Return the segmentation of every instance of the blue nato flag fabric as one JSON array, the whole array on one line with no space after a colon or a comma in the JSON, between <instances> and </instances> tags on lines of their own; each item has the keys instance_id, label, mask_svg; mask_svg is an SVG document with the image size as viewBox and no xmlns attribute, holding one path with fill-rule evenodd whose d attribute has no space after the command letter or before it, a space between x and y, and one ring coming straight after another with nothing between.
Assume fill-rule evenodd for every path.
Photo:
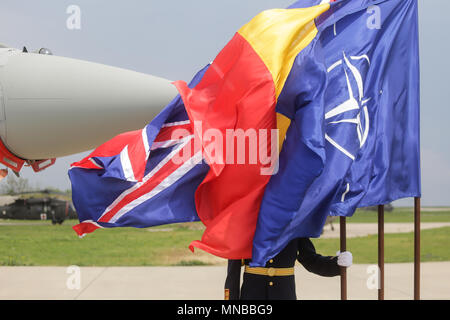
<instances>
[{"instance_id":1,"label":"blue nato flag fabric","mask_svg":"<svg viewBox=\"0 0 450 320\"><path fill-rule=\"evenodd\" d=\"M263 266L292 240L301 237L320 237L327 216L352 216L358 207L386 204L401 198L420 196L419 103L419 65L417 0L388 0L380 1L358 0L342 0L331 3L331 9L316 20L318 33L314 41L296 57L294 65L279 99L277 111L290 118L291 122L280 154L279 171L268 183L261 206L254 238L251 266ZM310 0L296 2L291 8L305 7L322 3Z\"/></svg>"}]
</instances>

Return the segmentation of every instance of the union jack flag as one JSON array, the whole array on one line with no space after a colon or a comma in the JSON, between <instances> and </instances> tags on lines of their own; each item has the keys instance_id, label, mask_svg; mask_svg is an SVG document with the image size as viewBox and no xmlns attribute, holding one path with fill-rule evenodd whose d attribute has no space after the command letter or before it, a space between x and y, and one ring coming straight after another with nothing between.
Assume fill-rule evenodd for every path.
<instances>
[{"instance_id":1,"label":"union jack flag","mask_svg":"<svg viewBox=\"0 0 450 320\"><path fill-rule=\"evenodd\" d=\"M186 112L182 99L178 96L150 123L144 129L121 134L99 147L83 160L72 164L69 174L72 183L73 201L81 223L73 227L80 237L99 228L110 227L147 227L164 224L199 220L195 209L194 196L195 191L209 170L209 166L203 161L201 147L194 142L193 127ZM207 67L196 75L189 86L195 86L203 75Z\"/></svg>"}]
</instances>

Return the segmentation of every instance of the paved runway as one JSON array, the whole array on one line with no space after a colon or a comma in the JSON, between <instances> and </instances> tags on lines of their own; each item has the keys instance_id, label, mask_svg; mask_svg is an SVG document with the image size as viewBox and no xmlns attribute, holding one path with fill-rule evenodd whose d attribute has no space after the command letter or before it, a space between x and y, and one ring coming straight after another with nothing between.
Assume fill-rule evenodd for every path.
<instances>
[{"instance_id":1,"label":"paved runway","mask_svg":"<svg viewBox=\"0 0 450 320\"><path fill-rule=\"evenodd\" d=\"M16 299L71 300L69 299L88 300L96 299L105 300L130 300L223 300L223 287L226 271L226 266L200 266L198 267L83 267L78 270L64 267L0 267L0 300ZM331 300L340 298L339 277L325 278L308 273L302 266L296 265L297 299ZM421 283L421 298L426 299L450 299L450 262L422 262ZM385 264L385 299L413 299L413 263L403 263L401 264ZM377 299L377 289L370 286L377 284L373 277L373 265L354 265L348 269L348 299Z\"/></svg>"}]
</instances>

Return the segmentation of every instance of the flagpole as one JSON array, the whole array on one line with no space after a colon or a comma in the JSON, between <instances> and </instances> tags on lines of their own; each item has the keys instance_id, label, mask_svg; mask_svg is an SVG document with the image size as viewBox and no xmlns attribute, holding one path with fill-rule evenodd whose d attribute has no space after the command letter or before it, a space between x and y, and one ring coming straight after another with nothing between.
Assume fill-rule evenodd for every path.
<instances>
[{"instance_id":1,"label":"flagpole","mask_svg":"<svg viewBox=\"0 0 450 320\"><path fill-rule=\"evenodd\" d=\"M420 197L415 197L414 200L414 300L420 300Z\"/></svg>"},{"instance_id":2,"label":"flagpole","mask_svg":"<svg viewBox=\"0 0 450 320\"><path fill-rule=\"evenodd\" d=\"M384 300L384 205L379 205L378 208L378 257L379 277L378 300Z\"/></svg>"},{"instance_id":3,"label":"flagpole","mask_svg":"<svg viewBox=\"0 0 450 320\"><path fill-rule=\"evenodd\" d=\"M345 252L346 250L346 218L344 217L340 217L340 252ZM341 300L347 300L347 274L345 266L340 268L341 274Z\"/></svg>"}]
</instances>

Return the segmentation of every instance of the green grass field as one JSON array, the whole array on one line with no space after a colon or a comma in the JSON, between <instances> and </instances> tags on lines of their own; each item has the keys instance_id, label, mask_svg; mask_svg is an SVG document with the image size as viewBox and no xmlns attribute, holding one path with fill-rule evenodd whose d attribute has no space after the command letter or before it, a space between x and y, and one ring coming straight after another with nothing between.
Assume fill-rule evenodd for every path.
<instances>
[{"instance_id":1,"label":"green grass field","mask_svg":"<svg viewBox=\"0 0 450 320\"><path fill-rule=\"evenodd\" d=\"M421 231L421 262L440 261L450 261L450 227L445 227L441 228L424 230ZM400 233L396 234L385 234L385 263L392 263L413 262L414 256L414 240L413 233ZM370 235L365 237L351 238L347 239L347 250L351 251L354 258L353 262L357 264L366 264L377 263L378 245L378 240L377 235ZM339 239L313 239L317 252L326 255L335 255L339 247Z\"/></svg>"},{"instance_id":2,"label":"green grass field","mask_svg":"<svg viewBox=\"0 0 450 320\"><path fill-rule=\"evenodd\" d=\"M67 221L62 225L52 225L48 222L40 223L33 225L17 225L15 220L13 225L9 226L5 225L0 226L0 265L7 266L65 266L69 265L88 266L139 266L195 264L197 262L177 258L189 256L190 252L187 247L192 240L201 238L202 231L194 224L183 224L147 229L123 228L101 229L80 239L71 228L77 221ZM174 230L168 231L169 228Z\"/></svg>"},{"instance_id":3,"label":"green grass field","mask_svg":"<svg viewBox=\"0 0 450 320\"><path fill-rule=\"evenodd\" d=\"M187 223L144 229L124 228L100 229L80 240L71 227L78 221L67 221L62 225L53 225L48 221L26 221L0 220L0 266L66 266L70 265L87 266L150 266L173 265L202 265L211 263L203 259L198 259L198 253L192 255L187 247L192 240L200 239L203 231L202 223ZM450 226L436 229L423 230L421 237L421 261L450 261ZM385 234L385 262L413 262L413 234L409 233ZM354 256L354 263L377 263L377 235L372 236L347 239L347 246ZM339 239L314 239L317 251L324 255L334 255L339 247ZM386 212L385 222L413 222L412 209L397 209L392 212ZM450 211L422 212L421 222L450 222ZM376 212L365 211L356 213L353 218L348 218L349 223L361 222L368 223L377 221Z\"/></svg>"},{"instance_id":4,"label":"green grass field","mask_svg":"<svg viewBox=\"0 0 450 320\"><path fill-rule=\"evenodd\" d=\"M385 223L402 222L414 222L414 215L413 208L397 208L390 212L385 212ZM421 213L421 222L450 222L450 209L439 211L427 211L425 208ZM347 219L347 223L377 223L378 219L377 211L370 211L366 210L358 209L353 216Z\"/></svg>"}]
</instances>

